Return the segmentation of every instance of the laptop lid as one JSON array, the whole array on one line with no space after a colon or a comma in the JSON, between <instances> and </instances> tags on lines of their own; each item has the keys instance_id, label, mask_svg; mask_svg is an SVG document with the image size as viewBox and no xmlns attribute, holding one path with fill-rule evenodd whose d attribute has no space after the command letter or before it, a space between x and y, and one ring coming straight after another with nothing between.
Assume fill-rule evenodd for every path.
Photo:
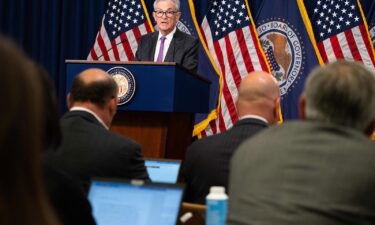
<instances>
[{"instance_id":1,"label":"laptop lid","mask_svg":"<svg viewBox=\"0 0 375 225\"><path fill-rule=\"evenodd\" d=\"M165 184L146 182L138 180L130 181L126 180L99 178L93 178L90 187L88 198L92 206L93 215L98 225L175 225L177 221L179 211L183 195L184 184Z\"/></svg>"},{"instance_id":2,"label":"laptop lid","mask_svg":"<svg viewBox=\"0 0 375 225\"><path fill-rule=\"evenodd\" d=\"M176 183L178 178L179 173L181 164L181 160L168 159L150 158L144 158L146 168L152 182L171 183Z\"/></svg>"}]
</instances>

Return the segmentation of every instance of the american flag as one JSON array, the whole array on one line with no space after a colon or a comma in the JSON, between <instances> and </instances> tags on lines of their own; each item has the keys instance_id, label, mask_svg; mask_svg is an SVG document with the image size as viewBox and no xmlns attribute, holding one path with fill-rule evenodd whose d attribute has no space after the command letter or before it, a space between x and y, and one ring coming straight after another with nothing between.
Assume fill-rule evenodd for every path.
<instances>
[{"instance_id":1,"label":"american flag","mask_svg":"<svg viewBox=\"0 0 375 225\"><path fill-rule=\"evenodd\" d=\"M200 29L211 56L221 72L221 81L220 104L217 119L211 121L208 127L202 133L203 136L211 135L222 132L230 128L238 119L235 103L238 96L238 88L242 78L252 71L269 71L267 63L259 43L252 21L247 4L244 0L212 0L208 1L202 1L199 3L195 3L195 8L201 10L200 15Z\"/></svg>"},{"instance_id":2,"label":"american flag","mask_svg":"<svg viewBox=\"0 0 375 225\"><path fill-rule=\"evenodd\" d=\"M142 0L109 0L107 10L104 15L100 29L97 35L95 43L88 56L88 60L115 61L133 61L140 37L145 34L152 31L152 27L148 19L147 11Z\"/></svg>"},{"instance_id":3,"label":"american flag","mask_svg":"<svg viewBox=\"0 0 375 225\"><path fill-rule=\"evenodd\" d=\"M333 62L339 59L343 59L359 61L363 62L368 68L374 69L375 65L374 58L374 50L369 38L369 34L364 22L360 7L357 0L303 0L310 18L314 34L319 51L325 63Z\"/></svg>"}]
</instances>

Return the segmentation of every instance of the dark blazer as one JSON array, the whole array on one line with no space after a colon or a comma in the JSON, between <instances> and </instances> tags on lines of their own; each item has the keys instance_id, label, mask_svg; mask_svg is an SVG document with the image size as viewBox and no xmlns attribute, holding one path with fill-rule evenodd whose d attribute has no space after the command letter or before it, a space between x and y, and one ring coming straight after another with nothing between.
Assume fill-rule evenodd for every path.
<instances>
[{"instance_id":1,"label":"dark blazer","mask_svg":"<svg viewBox=\"0 0 375 225\"><path fill-rule=\"evenodd\" d=\"M120 135L116 133L106 130L100 122L90 113L83 111L70 111L63 116L61 120L62 138L62 142L60 154L56 155L51 155L47 158L47 162L61 169L83 183L86 188L92 176L107 177L113 177L129 179L137 178L138 179L148 179L148 175L143 160L139 144L126 137Z\"/></svg>"},{"instance_id":2,"label":"dark blazer","mask_svg":"<svg viewBox=\"0 0 375 225\"><path fill-rule=\"evenodd\" d=\"M176 62L184 67L189 70L196 71L198 63L197 55L198 47L199 43L197 39L192 36L180 31L178 28L175 33L168 49L164 62ZM157 31L142 36L138 44L138 48L135 57L137 61L154 61L155 50L158 39L159 32Z\"/></svg>"},{"instance_id":3,"label":"dark blazer","mask_svg":"<svg viewBox=\"0 0 375 225\"><path fill-rule=\"evenodd\" d=\"M207 195L211 186L224 186L227 190L229 171L229 163L232 155L240 143L267 127L267 124L261 120L248 118L239 121L229 130L220 134L204 138L195 142L187 149L186 158L183 169L183 173L185 177L186 189L185 201L197 203L201 204L205 204L205 198Z\"/></svg>"},{"instance_id":4,"label":"dark blazer","mask_svg":"<svg viewBox=\"0 0 375 225\"><path fill-rule=\"evenodd\" d=\"M280 126L274 126L246 141L241 145L232 158L231 164L228 224L245 225L255 225L259 224L266 225L299 225L303 224L310 225L375 224L375 143L358 131L332 124L306 121L287 122Z\"/></svg>"},{"instance_id":5,"label":"dark blazer","mask_svg":"<svg viewBox=\"0 0 375 225\"><path fill-rule=\"evenodd\" d=\"M96 223L93 217L92 213L92 209L90 203L85 195L83 190L79 183L68 175L61 171L46 164L43 169L44 175L44 182L46 186L47 192L53 208L55 211L62 225L95 225Z\"/></svg>"}]
</instances>

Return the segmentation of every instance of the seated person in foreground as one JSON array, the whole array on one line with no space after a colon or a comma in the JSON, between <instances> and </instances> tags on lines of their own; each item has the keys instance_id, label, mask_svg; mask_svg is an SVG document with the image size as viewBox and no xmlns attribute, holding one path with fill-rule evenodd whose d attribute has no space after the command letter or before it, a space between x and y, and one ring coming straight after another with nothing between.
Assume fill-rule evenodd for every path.
<instances>
[{"instance_id":1,"label":"seated person in foreground","mask_svg":"<svg viewBox=\"0 0 375 225\"><path fill-rule=\"evenodd\" d=\"M289 225L312 224L316 225L363 224L375 224L375 144L367 137L374 131L375 123L375 77L374 73L366 69L363 65L352 62L339 61L316 69L309 75L300 102L300 111L301 121L286 122L282 125L270 128L243 143L236 152L231 160L229 209L228 224L233 225L255 224L270 225Z\"/></svg>"},{"instance_id":2,"label":"seated person in foreground","mask_svg":"<svg viewBox=\"0 0 375 225\"><path fill-rule=\"evenodd\" d=\"M46 161L50 164L56 166L80 181L86 188L92 176L121 178L130 179L148 179L148 175L143 160L139 144L128 138L108 130L110 126L117 109L117 98L118 88L116 82L105 72L99 69L87 69L74 78L71 90L67 98L69 110L61 119L62 137L62 141L60 154L50 155Z\"/></svg>"},{"instance_id":3,"label":"seated person in foreground","mask_svg":"<svg viewBox=\"0 0 375 225\"><path fill-rule=\"evenodd\" d=\"M175 62L190 70L196 71L198 63L197 58L197 54L199 43L197 39L179 30L176 25L181 15L179 10L180 4L180 0L155 0L153 16L159 30L142 36L138 44L138 48L135 57L137 61L173 62Z\"/></svg>"},{"instance_id":4,"label":"seated person in foreground","mask_svg":"<svg viewBox=\"0 0 375 225\"><path fill-rule=\"evenodd\" d=\"M197 203L201 204L205 204L205 197L208 195L210 186L224 186L227 190L229 171L229 163L233 153L242 142L265 128L270 124L274 124L278 120L279 92L279 88L277 82L270 74L263 72L252 72L242 80L239 88L238 99L236 103L239 119L239 121L229 130L220 134L207 137L195 142L188 148L184 165L183 170L185 177L185 181L187 185L185 197L185 201Z\"/></svg>"}]
</instances>

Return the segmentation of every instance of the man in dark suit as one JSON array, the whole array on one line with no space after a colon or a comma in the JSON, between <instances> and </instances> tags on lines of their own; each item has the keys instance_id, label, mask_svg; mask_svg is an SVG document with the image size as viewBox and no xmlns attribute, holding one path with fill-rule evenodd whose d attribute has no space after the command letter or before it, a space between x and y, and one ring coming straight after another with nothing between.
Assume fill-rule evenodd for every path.
<instances>
[{"instance_id":1,"label":"man in dark suit","mask_svg":"<svg viewBox=\"0 0 375 225\"><path fill-rule=\"evenodd\" d=\"M74 78L71 90L67 98L69 110L61 119L62 136L61 153L58 155L50 156L47 160L48 163L60 168L67 173L81 181L86 188L91 177L95 176L108 177L114 177L130 179L148 179L148 175L143 160L139 144L128 138L108 130L116 112L117 106L117 95L118 89L114 80L105 72L99 69L87 69Z\"/></svg>"},{"instance_id":2,"label":"man in dark suit","mask_svg":"<svg viewBox=\"0 0 375 225\"><path fill-rule=\"evenodd\" d=\"M366 136L374 132L375 122L375 74L358 63L341 61L315 70L308 78L300 104L300 114L303 121L286 122L282 125L270 128L242 144L233 157L231 162L228 224L232 225L257 224L265 225L270 224L289 225L312 224L326 225L353 224L375 224L375 144Z\"/></svg>"},{"instance_id":3,"label":"man in dark suit","mask_svg":"<svg viewBox=\"0 0 375 225\"><path fill-rule=\"evenodd\" d=\"M190 70L197 71L197 60L198 40L192 36L180 31L176 26L181 14L179 10L180 3L179 0L155 0L153 16L156 22L159 31L147 34L141 37L136 54L136 60L141 61L170 62L175 62Z\"/></svg>"},{"instance_id":4,"label":"man in dark suit","mask_svg":"<svg viewBox=\"0 0 375 225\"><path fill-rule=\"evenodd\" d=\"M279 89L276 81L271 75L264 72L253 72L243 79L239 88L239 96L236 103L238 114L240 120L230 129L223 133L198 140L189 147L186 154L186 160L184 166L185 181L187 185L186 192L185 201L203 204L211 186L223 186L227 188L229 172L229 163L232 155L240 143L270 125L278 121Z\"/></svg>"}]
</instances>

